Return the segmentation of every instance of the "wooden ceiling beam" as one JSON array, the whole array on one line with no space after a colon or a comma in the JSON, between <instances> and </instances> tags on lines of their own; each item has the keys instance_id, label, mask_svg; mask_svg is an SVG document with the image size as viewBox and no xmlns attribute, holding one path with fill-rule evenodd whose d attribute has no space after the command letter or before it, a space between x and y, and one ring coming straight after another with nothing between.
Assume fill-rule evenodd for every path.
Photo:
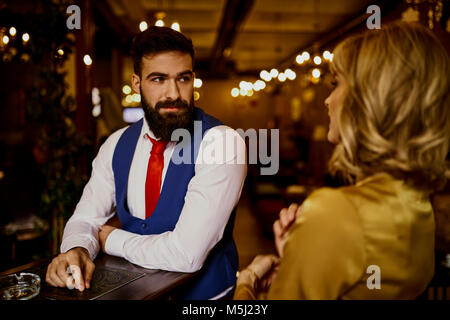
<instances>
[{"instance_id":1,"label":"wooden ceiling beam","mask_svg":"<svg viewBox=\"0 0 450 320\"><path fill-rule=\"evenodd\" d=\"M246 19L254 4L254 0L227 0L222 13L222 16L217 37L211 51L209 71L213 73L219 73L224 72L225 66L226 66L224 52L227 48L231 48L238 32L242 24Z\"/></svg>"}]
</instances>

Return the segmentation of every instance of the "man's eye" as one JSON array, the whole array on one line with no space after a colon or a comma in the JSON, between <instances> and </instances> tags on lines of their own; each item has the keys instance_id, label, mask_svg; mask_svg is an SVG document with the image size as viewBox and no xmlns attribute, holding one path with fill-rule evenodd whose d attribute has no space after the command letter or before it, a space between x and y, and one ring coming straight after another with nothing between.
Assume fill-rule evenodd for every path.
<instances>
[{"instance_id":1,"label":"man's eye","mask_svg":"<svg viewBox=\"0 0 450 320\"><path fill-rule=\"evenodd\" d=\"M154 82L160 82L164 81L164 78L162 77L155 77L151 79L153 83Z\"/></svg>"},{"instance_id":2,"label":"man's eye","mask_svg":"<svg viewBox=\"0 0 450 320\"><path fill-rule=\"evenodd\" d=\"M179 80L182 82L187 82L191 81L192 77L188 76L182 76L184 77L180 77Z\"/></svg>"}]
</instances>

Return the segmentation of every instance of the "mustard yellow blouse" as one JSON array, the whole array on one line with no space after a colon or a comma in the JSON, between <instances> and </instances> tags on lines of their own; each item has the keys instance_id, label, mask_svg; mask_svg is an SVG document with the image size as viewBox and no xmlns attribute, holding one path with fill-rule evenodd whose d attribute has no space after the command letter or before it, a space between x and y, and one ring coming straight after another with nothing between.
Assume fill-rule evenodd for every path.
<instances>
[{"instance_id":1,"label":"mustard yellow blouse","mask_svg":"<svg viewBox=\"0 0 450 320\"><path fill-rule=\"evenodd\" d=\"M394 179L389 174L381 173L367 178L352 186L335 189L322 188L312 193L303 203L303 212L291 228L276 278L267 293L256 293L252 283L238 283L234 299L371 299L413 299L423 292L434 274L434 221L432 208L427 194L407 186L403 181Z\"/></svg>"}]
</instances>

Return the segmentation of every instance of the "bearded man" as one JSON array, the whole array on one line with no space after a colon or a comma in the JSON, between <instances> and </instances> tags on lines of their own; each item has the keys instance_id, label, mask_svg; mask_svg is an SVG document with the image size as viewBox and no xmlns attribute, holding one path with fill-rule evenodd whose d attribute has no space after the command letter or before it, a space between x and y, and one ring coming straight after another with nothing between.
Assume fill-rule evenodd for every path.
<instances>
[{"instance_id":1,"label":"bearded man","mask_svg":"<svg viewBox=\"0 0 450 320\"><path fill-rule=\"evenodd\" d=\"M133 263L147 268L181 272L200 272L181 298L190 299L216 299L228 294L235 285L238 262L237 250L232 236L234 219L234 210L239 200L246 174L246 163L236 159L245 159L245 144L241 137L233 130L195 106L193 102L194 62L194 52L192 41L179 32L163 27L152 27L134 37L131 51L134 64L134 73L131 80L133 89L141 95L141 103L145 115L143 119L112 134L101 147L93 163L92 174L74 211L65 228L60 254L47 267L46 281L53 286L66 287L69 277L66 270L70 266L77 266L81 270L75 286L81 291L89 287L95 266L93 261L100 250L108 254L121 257ZM201 125L200 140L196 149L194 138L183 141L172 141L173 132L179 128L193 134L195 121ZM201 161L205 152L212 149L225 151L222 158L207 162ZM184 158L191 161L176 162L171 159L178 155L180 144ZM230 132L235 145L231 148L225 148L226 141L230 139ZM121 223L114 226L107 221L118 217Z\"/></svg>"}]
</instances>

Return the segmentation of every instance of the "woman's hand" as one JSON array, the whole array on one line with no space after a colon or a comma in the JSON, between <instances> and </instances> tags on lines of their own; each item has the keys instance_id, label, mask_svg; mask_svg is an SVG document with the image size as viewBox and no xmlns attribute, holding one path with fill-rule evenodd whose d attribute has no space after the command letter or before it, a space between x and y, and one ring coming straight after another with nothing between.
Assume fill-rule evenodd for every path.
<instances>
[{"instance_id":1,"label":"woman's hand","mask_svg":"<svg viewBox=\"0 0 450 320\"><path fill-rule=\"evenodd\" d=\"M274 255L270 254L268 255L259 255L254 258L250 265L249 265L244 269L240 272L239 277L237 281L237 286L241 283L245 283L253 285L255 289L258 288L258 290L264 290L268 288L276 276L276 272L278 268L279 258Z\"/></svg>"},{"instance_id":2,"label":"woman's hand","mask_svg":"<svg viewBox=\"0 0 450 320\"><path fill-rule=\"evenodd\" d=\"M279 218L273 225L273 229L275 240L275 244L278 254L281 258L283 254L283 250L288 236L288 230L300 215L302 211L302 207L297 204L293 203L288 208L284 208L280 211Z\"/></svg>"}]
</instances>

